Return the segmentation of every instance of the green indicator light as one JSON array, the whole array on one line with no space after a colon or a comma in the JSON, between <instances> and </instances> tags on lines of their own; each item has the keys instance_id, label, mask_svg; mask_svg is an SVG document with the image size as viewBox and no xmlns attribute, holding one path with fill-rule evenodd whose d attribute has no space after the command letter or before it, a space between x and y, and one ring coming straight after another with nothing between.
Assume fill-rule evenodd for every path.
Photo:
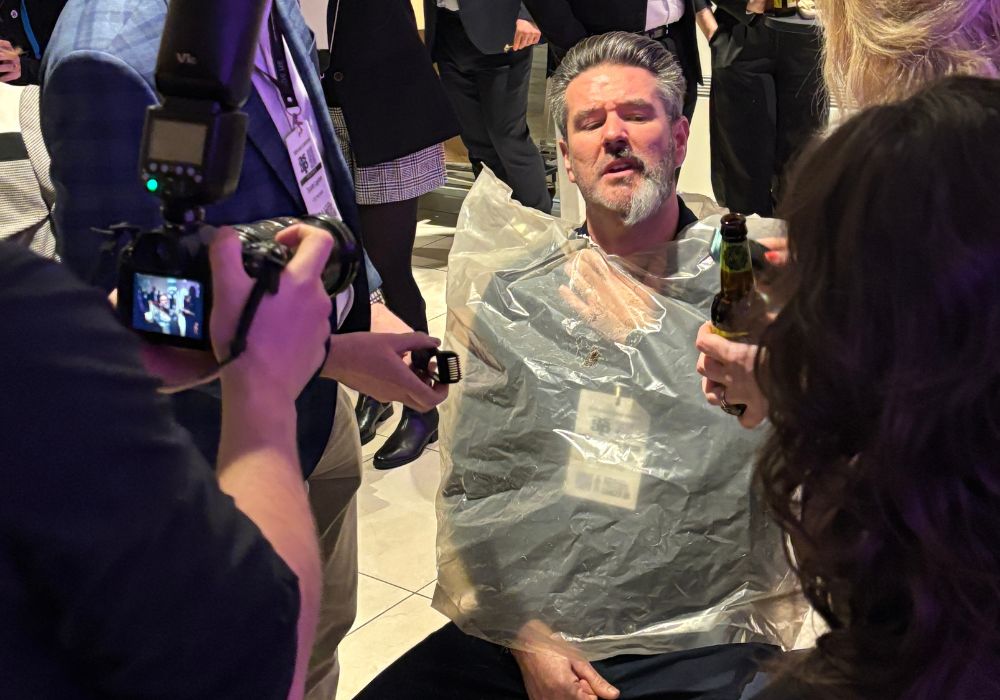
<instances>
[{"instance_id":1,"label":"green indicator light","mask_svg":"<svg viewBox=\"0 0 1000 700\"><path fill-rule=\"evenodd\" d=\"M159 189L159 182L155 178L151 178L147 180L146 186L149 192L154 193Z\"/></svg>"}]
</instances>

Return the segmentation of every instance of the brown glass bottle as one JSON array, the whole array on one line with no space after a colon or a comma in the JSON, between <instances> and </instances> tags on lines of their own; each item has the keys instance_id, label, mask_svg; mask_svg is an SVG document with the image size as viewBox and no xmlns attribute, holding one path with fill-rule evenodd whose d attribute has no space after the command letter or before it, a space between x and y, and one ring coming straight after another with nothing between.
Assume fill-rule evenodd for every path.
<instances>
[{"instance_id":1,"label":"brown glass bottle","mask_svg":"<svg viewBox=\"0 0 1000 700\"><path fill-rule=\"evenodd\" d=\"M714 299L711 310L711 318L714 332L730 340L741 342L753 342L751 336L756 325L760 321L763 301L756 287L749 246L746 219L742 214L731 213L723 216L720 227L722 239L719 261L721 276L721 289Z\"/></svg>"},{"instance_id":2,"label":"brown glass bottle","mask_svg":"<svg viewBox=\"0 0 1000 700\"><path fill-rule=\"evenodd\" d=\"M798 0L768 0L765 4L765 13L777 16L789 16L795 14L798 8Z\"/></svg>"},{"instance_id":3,"label":"brown glass bottle","mask_svg":"<svg viewBox=\"0 0 1000 700\"><path fill-rule=\"evenodd\" d=\"M736 342L750 343L755 341L755 328L761 320L765 304L756 287L751 258L745 216L735 213L723 215L720 227L722 239L719 261L721 276L721 290L714 298L711 310L712 331L729 340ZM740 416L747 407L742 404L724 404L723 408L729 413Z\"/></svg>"}]
</instances>

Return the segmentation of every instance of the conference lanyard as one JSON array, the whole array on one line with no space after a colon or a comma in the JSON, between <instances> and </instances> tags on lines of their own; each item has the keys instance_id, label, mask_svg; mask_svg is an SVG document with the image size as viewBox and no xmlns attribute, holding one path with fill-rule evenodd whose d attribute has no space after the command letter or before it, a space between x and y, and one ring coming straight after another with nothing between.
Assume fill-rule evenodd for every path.
<instances>
[{"instance_id":1,"label":"conference lanyard","mask_svg":"<svg viewBox=\"0 0 1000 700\"><path fill-rule=\"evenodd\" d=\"M26 0L21 0L21 19L23 27L34 54L35 58L40 60L42 56L40 45L31 26L26 5Z\"/></svg>"},{"instance_id":2,"label":"conference lanyard","mask_svg":"<svg viewBox=\"0 0 1000 700\"><path fill-rule=\"evenodd\" d=\"M265 73L278 90L282 98L286 110L297 119L301 109L295 93L290 67L286 55L284 43L273 12L269 16L268 24L269 38L271 47L272 59L275 70L275 77Z\"/></svg>"}]
</instances>

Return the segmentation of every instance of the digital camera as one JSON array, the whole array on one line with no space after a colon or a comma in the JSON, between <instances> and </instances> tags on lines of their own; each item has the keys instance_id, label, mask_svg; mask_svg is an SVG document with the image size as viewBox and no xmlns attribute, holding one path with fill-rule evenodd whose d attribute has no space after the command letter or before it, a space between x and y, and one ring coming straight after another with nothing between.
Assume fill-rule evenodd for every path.
<instances>
[{"instance_id":1,"label":"digital camera","mask_svg":"<svg viewBox=\"0 0 1000 700\"><path fill-rule=\"evenodd\" d=\"M139 169L143 187L162 201L163 226L149 231L122 223L110 228L110 248L118 257L118 309L122 322L152 342L197 349L210 349L209 322L212 304L212 280L207 248L203 208L229 196L236 190L242 169L248 118L241 109L250 94L253 63L267 0L170 0L154 78L162 103L147 110L141 147ZM236 226L243 244L243 268L269 292L276 292L281 273L293 253L273 239L279 231L299 221L328 230L336 242L322 279L331 296L349 288L364 259L355 236L343 222L325 215L297 218L281 218Z\"/></svg>"}]
</instances>

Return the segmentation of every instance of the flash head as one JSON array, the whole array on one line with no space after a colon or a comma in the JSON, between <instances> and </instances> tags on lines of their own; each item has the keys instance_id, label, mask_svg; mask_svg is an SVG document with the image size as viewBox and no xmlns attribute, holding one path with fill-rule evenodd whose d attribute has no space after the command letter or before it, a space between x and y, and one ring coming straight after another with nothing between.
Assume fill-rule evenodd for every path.
<instances>
[{"instance_id":1,"label":"flash head","mask_svg":"<svg viewBox=\"0 0 1000 700\"><path fill-rule=\"evenodd\" d=\"M240 110L249 96L258 35L268 0L171 0L158 55L155 78L162 103L147 110L143 134L139 167L141 180L146 190L163 201L167 223L183 224L187 211L219 201L233 194L238 186L247 130L247 116Z\"/></svg>"}]
</instances>

